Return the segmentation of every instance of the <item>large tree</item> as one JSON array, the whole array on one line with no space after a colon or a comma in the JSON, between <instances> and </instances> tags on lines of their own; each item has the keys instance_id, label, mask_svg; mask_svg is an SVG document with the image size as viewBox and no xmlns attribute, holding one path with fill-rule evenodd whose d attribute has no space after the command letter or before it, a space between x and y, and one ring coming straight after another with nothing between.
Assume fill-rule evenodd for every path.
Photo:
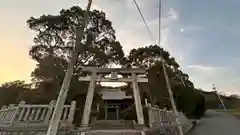
<instances>
[{"instance_id":1,"label":"large tree","mask_svg":"<svg viewBox=\"0 0 240 135\"><path fill-rule=\"evenodd\" d=\"M67 68L67 64L70 58L70 54L76 41L76 27L83 25L84 12L87 12L78 6L74 6L69 9L62 9L58 15L43 15L39 17L32 17L27 21L28 25L31 30L35 31L36 35L34 38L34 44L28 54L37 62L37 67L32 73L33 81L35 81L37 85L36 86L43 90L41 91L51 90L56 94L51 96L51 98L56 98L59 87L62 82ZM89 16L87 27L84 31L84 35L81 41L81 45L83 46L84 50L79 52L77 61L74 68L76 74L80 73L81 67L79 66L89 66L104 67L110 64L114 63L119 64L123 62L124 53L120 44L116 39L115 30L113 29L111 21L107 20L104 12L96 10L92 10L94 11L90 11ZM77 80L78 76L74 76L71 82L70 93L84 93L87 88L86 83L81 83Z\"/></svg>"},{"instance_id":2,"label":"large tree","mask_svg":"<svg viewBox=\"0 0 240 135\"><path fill-rule=\"evenodd\" d=\"M149 45L151 46L141 47L136 49L132 49L129 54L127 58L128 60L127 64L132 66L139 67L144 67L148 69L149 86L154 94L153 99L154 100L156 100L160 98L156 95L161 95L163 98L168 96L168 95L165 82L165 78L163 72L161 61L162 59L160 51L161 52L162 50L162 53L164 61L165 59L167 72L170 80L171 85L175 85L179 84L182 85L182 83L178 72L182 73L184 75L179 69L179 65L175 60L174 58L170 56L169 52L168 52L162 48L156 45ZM187 77L183 77L185 81L189 81ZM158 101L153 101L156 102Z\"/></svg>"},{"instance_id":3,"label":"large tree","mask_svg":"<svg viewBox=\"0 0 240 135\"><path fill-rule=\"evenodd\" d=\"M166 83L161 62L163 57L165 64L169 79L171 85L178 110L179 110L185 113L189 116L200 115L196 113L196 109L200 109L197 105L203 110L203 105L199 105L199 101L202 102L202 98L198 98L199 94L195 92L193 83L189 80L189 76L181 71L179 68L179 65L174 58L170 56L169 52L160 47L156 45L149 45L151 46L141 47L136 49L132 49L127 57L127 61L126 65L134 67L144 67L148 69L148 77L149 81L148 84L144 84L148 89L149 94L152 100L153 104L157 104L161 107L167 106L171 107L169 100L169 96L168 91L166 87ZM163 56L161 58L161 50ZM146 88L141 87L146 90ZM142 93L146 91L142 91Z\"/></svg>"},{"instance_id":4,"label":"large tree","mask_svg":"<svg viewBox=\"0 0 240 135\"><path fill-rule=\"evenodd\" d=\"M50 80L55 79L62 78L66 69L73 46L76 40L76 26L83 25L83 21L84 15L85 10L77 6L74 6L69 9L65 9L61 10L59 15L43 15L37 18L31 17L27 22L30 29L36 32L36 36L34 38L34 44L31 49L29 53L32 58L38 62L37 67L32 74L35 80ZM75 67L75 71L79 72L80 68L79 67L80 65L84 66L84 65L101 67L106 66L111 63L121 63L124 56L121 44L116 40L115 34L115 30L113 29L111 21L107 20L105 13L97 10L90 11L87 27L85 30L83 38L81 41L81 45L84 46L84 51L79 53L77 62Z\"/></svg>"}]
</instances>

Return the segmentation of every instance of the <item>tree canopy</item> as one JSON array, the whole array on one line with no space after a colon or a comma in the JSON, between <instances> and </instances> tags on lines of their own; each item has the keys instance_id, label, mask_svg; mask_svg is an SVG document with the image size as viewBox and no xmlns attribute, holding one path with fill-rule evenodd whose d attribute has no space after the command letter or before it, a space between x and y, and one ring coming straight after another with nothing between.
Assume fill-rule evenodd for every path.
<instances>
[{"instance_id":1,"label":"tree canopy","mask_svg":"<svg viewBox=\"0 0 240 135\"><path fill-rule=\"evenodd\" d=\"M37 18L31 17L27 22L30 29L36 32L36 36L34 38L34 44L29 52L31 57L38 62L37 67L32 74L33 78L38 81L47 80L62 79L67 66L67 62L69 61L71 51L75 42L76 38L76 26L83 25L83 21L84 15L85 10L77 6L74 6L69 9L65 9L61 10L59 15L43 15ZM111 63L121 63L124 56L124 53L120 44L116 39L115 30L113 29L111 21L107 20L104 12L96 10L90 11L87 27L85 30L83 38L81 41L81 45L85 50L79 53L77 62L75 65L75 71L79 73L79 66L82 65L102 67L106 66Z\"/></svg>"}]
</instances>

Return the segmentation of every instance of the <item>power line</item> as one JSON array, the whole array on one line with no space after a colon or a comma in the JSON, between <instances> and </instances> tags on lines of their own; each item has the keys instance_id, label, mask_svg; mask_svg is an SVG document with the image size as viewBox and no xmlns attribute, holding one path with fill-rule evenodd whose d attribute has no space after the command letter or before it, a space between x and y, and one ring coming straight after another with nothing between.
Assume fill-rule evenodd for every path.
<instances>
[{"instance_id":1,"label":"power line","mask_svg":"<svg viewBox=\"0 0 240 135\"><path fill-rule=\"evenodd\" d=\"M177 124L180 124L180 122L178 118L179 115L177 110L175 102L173 97L173 93L171 87L171 83L170 85L168 74L167 74L165 62L163 58L163 49L160 49L160 57L162 58L161 60L164 76L166 82L166 86L168 90L169 96L173 111L176 117L176 120ZM161 0L159 0L159 29L158 28L159 35L158 40L158 44L161 48L160 44L161 36L161 6L162 8ZM146 27L149 33L153 40L154 40L154 38L146 22L146 20L145 20L143 15L136 1L137 0L134 0L134 2L139 12ZM179 132L180 133L178 134L183 135L182 127L179 125L178 127L177 125Z\"/></svg>"},{"instance_id":2,"label":"power line","mask_svg":"<svg viewBox=\"0 0 240 135\"><path fill-rule=\"evenodd\" d=\"M222 38L221 37L225 35L227 32L227 30L231 29L235 24L236 26L237 21L233 20L227 27L223 29L221 33L220 33L218 38L219 38L215 43L216 46L220 41Z\"/></svg>"},{"instance_id":3,"label":"power line","mask_svg":"<svg viewBox=\"0 0 240 135\"><path fill-rule=\"evenodd\" d=\"M161 21L162 15L162 0L159 0L159 4L158 17L159 18L158 25L159 29L158 30L158 44L161 48L161 29L162 19ZM185 82L184 82L182 77L180 73L178 72L177 71L177 75L180 79L183 85L186 87L186 86ZM163 56L162 53L161 55Z\"/></svg>"},{"instance_id":4,"label":"power line","mask_svg":"<svg viewBox=\"0 0 240 135\"><path fill-rule=\"evenodd\" d=\"M231 23L231 24L228 25L228 28L225 28L219 36L223 36L227 31L227 30L232 28L237 22L233 20Z\"/></svg>"},{"instance_id":5,"label":"power line","mask_svg":"<svg viewBox=\"0 0 240 135\"><path fill-rule=\"evenodd\" d=\"M162 2L163 1L159 0L159 4L158 17L159 21L158 19L158 29L159 27L158 32L158 44L160 47L161 43L161 24L162 10Z\"/></svg>"},{"instance_id":6,"label":"power line","mask_svg":"<svg viewBox=\"0 0 240 135\"><path fill-rule=\"evenodd\" d=\"M140 14L145 26L147 29L150 36L155 43L156 41L149 27L148 26L148 25L140 9L138 4L137 4L136 0L133 0L136 6L139 13Z\"/></svg>"}]
</instances>

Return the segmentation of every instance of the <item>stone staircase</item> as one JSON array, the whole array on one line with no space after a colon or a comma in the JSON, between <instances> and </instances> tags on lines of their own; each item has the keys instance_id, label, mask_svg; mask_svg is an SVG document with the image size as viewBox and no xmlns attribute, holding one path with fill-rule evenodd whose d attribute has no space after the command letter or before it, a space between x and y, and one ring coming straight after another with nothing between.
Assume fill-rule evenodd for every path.
<instances>
[{"instance_id":1,"label":"stone staircase","mask_svg":"<svg viewBox=\"0 0 240 135\"><path fill-rule=\"evenodd\" d=\"M116 130L110 130L106 131L107 130L103 131L91 132L86 133L86 135L142 135L140 131L137 132L136 130L136 132L123 130L122 131Z\"/></svg>"},{"instance_id":2,"label":"stone staircase","mask_svg":"<svg viewBox=\"0 0 240 135\"><path fill-rule=\"evenodd\" d=\"M133 121L129 120L98 120L100 121L96 121L91 124L91 129L94 130L101 130L105 129L103 130L119 129L134 129L134 125Z\"/></svg>"}]
</instances>

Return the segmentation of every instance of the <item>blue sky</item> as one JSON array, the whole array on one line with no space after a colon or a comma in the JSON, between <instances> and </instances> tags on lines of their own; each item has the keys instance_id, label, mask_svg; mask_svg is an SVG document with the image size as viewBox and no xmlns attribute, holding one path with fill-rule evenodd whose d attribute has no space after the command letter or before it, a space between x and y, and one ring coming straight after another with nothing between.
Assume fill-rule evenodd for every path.
<instances>
[{"instance_id":1,"label":"blue sky","mask_svg":"<svg viewBox=\"0 0 240 135\"><path fill-rule=\"evenodd\" d=\"M240 94L239 88L240 86L240 79L238 70L240 66L240 55L238 51L240 47L239 43L240 17L238 14L240 11L240 0L162 0L163 5L162 22L162 37L161 42L166 49L175 57L180 64L183 71L189 74L191 79L197 88L202 88L206 90L211 90L212 84L216 84L218 90L227 94L235 93ZM1 19L0 24L0 83L17 79L29 80L30 73L35 68L35 62L30 59L28 55L28 50L32 44L32 40L34 33L29 30L26 24L26 20L31 16L39 16L43 14L57 14L63 8L67 8L79 3L82 8L86 6L87 0L33 0L26 0L22 1L16 0L9 0L5 1L0 1L0 15ZM126 53L132 48L155 43L149 36L132 0L93 0L93 8L102 10L107 13L108 19L112 21L117 33L117 38L123 46ZM157 37L157 16L158 0L137 0L144 15L154 36Z\"/></svg>"}]
</instances>

